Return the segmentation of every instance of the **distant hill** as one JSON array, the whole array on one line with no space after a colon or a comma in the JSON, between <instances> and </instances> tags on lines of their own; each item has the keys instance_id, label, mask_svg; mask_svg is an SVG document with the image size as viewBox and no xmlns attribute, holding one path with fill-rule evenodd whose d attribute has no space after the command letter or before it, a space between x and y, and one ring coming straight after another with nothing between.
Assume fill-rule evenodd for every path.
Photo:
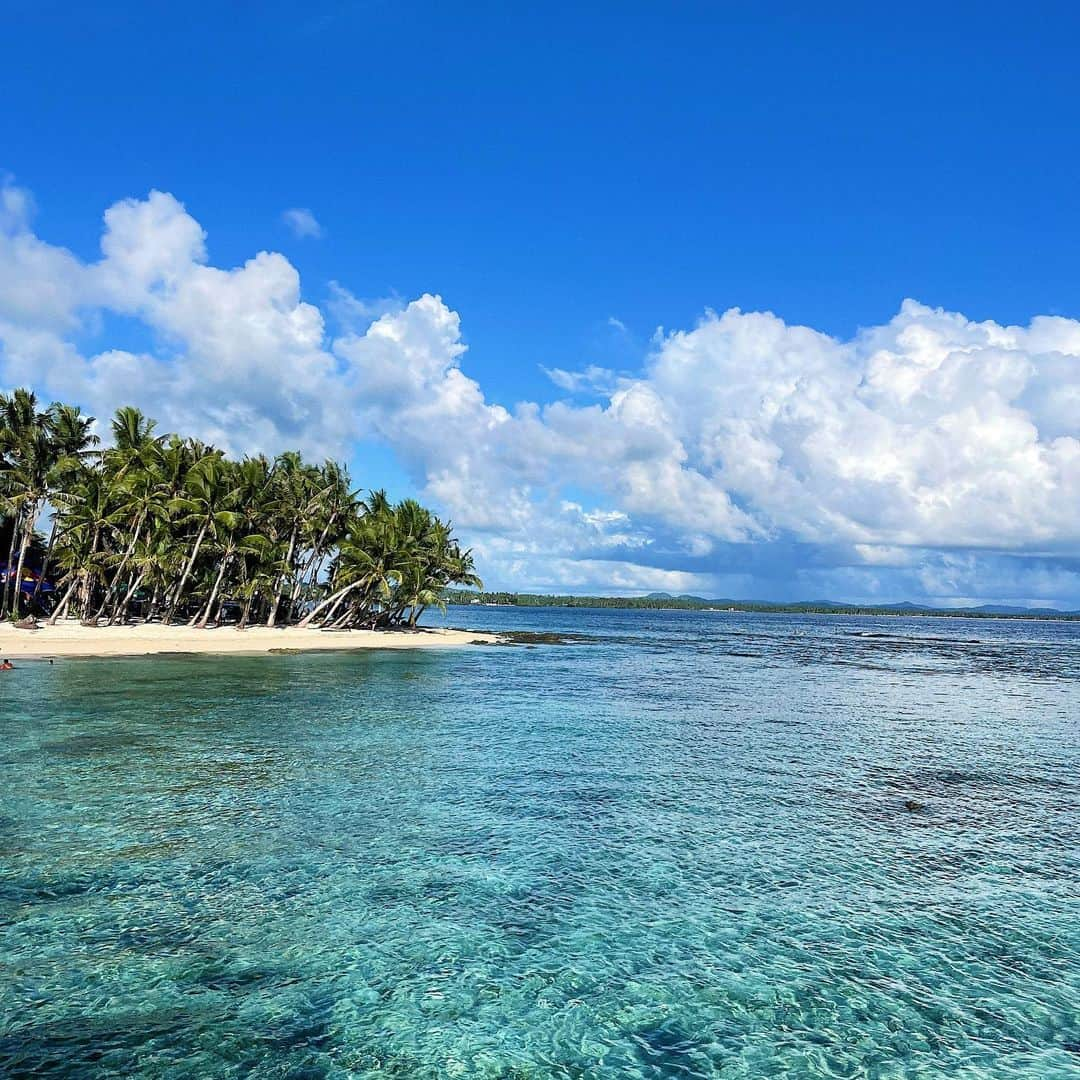
<instances>
[{"instance_id":1,"label":"distant hill","mask_svg":"<svg viewBox=\"0 0 1080 1080\"><path fill-rule=\"evenodd\" d=\"M996 605L982 605L971 610L977 612L992 615L1014 616L1021 615L1032 616L1055 617L1066 615L1078 616L1080 612L1063 612L1058 609L1048 608L1027 608L1014 606Z\"/></svg>"},{"instance_id":2,"label":"distant hill","mask_svg":"<svg viewBox=\"0 0 1080 1080\"><path fill-rule=\"evenodd\" d=\"M677 596L664 592L653 592L645 595L642 599L651 600L677 600L698 603L704 605L713 605L722 601L712 600L688 594L681 594Z\"/></svg>"},{"instance_id":3,"label":"distant hill","mask_svg":"<svg viewBox=\"0 0 1080 1080\"><path fill-rule=\"evenodd\" d=\"M899 613L933 614L948 615L954 612L977 615L1024 617L1080 617L1080 612L1045 607L1038 608L1004 605L982 605L959 609L940 608L905 601L874 606L875 610ZM807 609L827 611L836 610L865 609L867 606L832 600L802 601L771 604L767 602L748 602L725 599L709 599L687 594L674 595L663 592L646 593L645 600L676 600L696 603L706 607L722 606L777 607L785 609Z\"/></svg>"},{"instance_id":4,"label":"distant hill","mask_svg":"<svg viewBox=\"0 0 1080 1080\"><path fill-rule=\"evenodd\" d=\"M831 601L755 602L705 598L688 594L674 595L664 592L654 592L638 597L617 597L533 594L501 592L474 592L466 590L446 590L446 602L454 604L483 604L499 606L638 609L713 610L756 612L855 615L907 615L927 617L946 617L1079 620L1080 612L1043 608L1032 609L1005 605L983 605L971 608L935 608L906 601L880 605L862 605Z\"/></svg>"}]
</instances>

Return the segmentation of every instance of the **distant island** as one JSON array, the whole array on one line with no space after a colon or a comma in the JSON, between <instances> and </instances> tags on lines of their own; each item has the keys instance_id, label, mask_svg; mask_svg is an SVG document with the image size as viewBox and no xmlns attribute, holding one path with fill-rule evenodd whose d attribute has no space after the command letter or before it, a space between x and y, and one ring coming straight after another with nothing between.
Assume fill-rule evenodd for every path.
<instances>
[{"instance_id":1,"label":"distant island","mask_svg":"<svg viewBox=\"0 0 1080 1080\"><path fill-rule=\"evenodd\" d=\"M814 601L779 603L742 601L726 599L711 599L685 594L676 596L660 591L637 597L619 597L446 590L443 597L448 604L530 607L551 607L719 611L878 616L896 616L900 615L953 618L993 618L1080 621L1080 612L1043 608L1025 608L1000 605L985 605L969 608L935 608L906 602L886 605L864 605L825 601Z\"/></svg>"}]
</instances>

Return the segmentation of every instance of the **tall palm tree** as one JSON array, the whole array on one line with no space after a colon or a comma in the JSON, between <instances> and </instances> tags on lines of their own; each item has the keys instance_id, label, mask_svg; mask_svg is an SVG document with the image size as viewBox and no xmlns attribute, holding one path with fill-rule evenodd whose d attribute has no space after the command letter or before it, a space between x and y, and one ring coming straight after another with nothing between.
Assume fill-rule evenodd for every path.
<instances>
[{"instance_id":1,"label":"tall palm tree","mask_svg":"<svg viewBox=\"0 0 1080 1080\"><path fill-rule=\"evenodd\" d=\"M294 560L307 516L311 512L314 493L312 470L305 466L299 453L290 451L279 456L274 467L273 479L275 495L274 504L282 535L288 537L282 572L279 577L270 609L267 626L276 625L283 595L294 572Z\"/></svg>"},{"instance_id":2,"label":"tall palm tree","mask_svg":"<svg viewBox=\"0 0 1080 1080\"><path fill-rule=\"evenodd\" d=\"M75 477L85 461L93 452L92 448L100 442L93 432L94 417L85 416L78 407L54 402L47 411L49 428L54 447L54 462L47 478L47 500L52 506L52 519L50 533L41 567L31 599L31 604L36 608L49 569L58 531L61 507L68 498L69 480Z\"/></svg>"},{"instance_id":3,"label":"tall palm tree","mask_svg":"<svg viewBox=\"0 0 1080 1080\"><path fill-rule=\"evenodd\" d=\"M309 550L297 574L290 601L294 610L304 589L312 590L326 558L345 534L345 526L358 509L357 494L352 491L348 470L334 461L327 460L318 472L315 493L306 516Z\"/></svg>"},{"instance_id":4,"label":"tall palm tree","mask_svg":"<svg viewBox=\"0 0 1080 1080\"><path fill-rule=\"evenodd\" d=\"M165 622L170 622L183 597L184 591L203 544L208 535L214 540L220 530L231 528L234 522L233 513L236 500L236 490L231 483L230 468L219 451L209 451L192 465L185 477L181 496L173 500L170 508L177 516L177 524L190 526L197 530L186 564L170 600Z\"/></svg>"},{"instance_id":5,"label":"tall palm tree","mask_svg":"<svg viewBox=\"0 0 1080 1080\"><path fill-rule=\"evenodd\" d=\"M53 624L66 612L77 591L80 595L79 608L87 616L95 584L104 579L108 553L103 546L103 540L111 526L112 508L108 482L99 469L85 468L80 470L75 481L68 484L62 506L57 545L58 563L67 572L61 582L68 585L67 591L48 621Z\"/></svg>"},{"instance_id":6,"label":"tall palm tree","mask_svg":"<svg viewBox=\"0 0 1080 1080\"><path fill-rule=\"evenodd\" d=\"M27 554L34 536L34 529L40 512L48 495L50 474L57 461L57 446L52 437L48 412L38 409L37 397L30 391L18 388L10 397L0 397L0 449L6 460L4 497L6 510L14 520L7 565L7 575L0 614L12 611L18 614L24 599L22 586ZM11 565L16 545L18 549L17 565L13 576Z\"/></svg>"},{"instance_id":7,"label":"tall palm tree","mask_svg":"<svg viewBox=\"0 0 1080 1080\"><path fill-rule=\"evenodd\" d=\"M148 439L129 456L119 459L106 450L105 463L115 509L112 516L114 537L123 548L116 569L102 605L102 610L121 595L127 581L125 574L135 551L146 532L168 517L171 503L169 486L164 479L161 467L161 447L157 440ZM112 619L118 614L114 608Z\"/></svg>"}]
</instances>

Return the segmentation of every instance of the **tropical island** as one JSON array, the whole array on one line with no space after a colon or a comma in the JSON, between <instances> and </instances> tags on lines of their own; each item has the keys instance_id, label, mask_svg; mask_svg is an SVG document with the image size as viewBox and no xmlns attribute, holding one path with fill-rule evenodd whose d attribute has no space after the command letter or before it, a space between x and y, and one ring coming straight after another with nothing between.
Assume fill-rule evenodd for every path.
<instances>
[{"instance_id":1,"label":"tropical island","mask_svg":"<svg viewBox=\"0 0 1080 1080\"><path fill-rule=\"evenodd\" d=\"M93 419L69 403L40 404L32 389L0 396L0 652L6 655L117 655L174 652L251 652L449 645L495 640L494 635L419 626L426 608L465 604L865 615L1078 619L1080 613L1002 608L938 609L910 605L870 606L823 603L752 603L655 593L640 598L484 592L470 551L462 548L449 525L412 498L394 503L378 488L361 497L339 462L309 463L297 452L235 458L195 438L157 431L157 424L133 407L119 408L109 423L108 446L102 446Z\"/></svg>"},{"instance_id":2,"label":"tropical island","mask_svg":"<svg viewBox=\"0 0 1080 1080\"><path fill-rule=\"evenodd\" d=\"M343 465L329 459L318 466L289 451L272 459L260 454L235 459L195 438L157 431L156 423L131 406L119 409L109 424L110 445L102 448L92 418L75 406L56 402L43 407L32 390L18 389L0 398L0 588L1 648L11 655L180 651L266 651L272 648L351 647L389 643L387 631L399 631L396 644L456 644L479 635L417 628L421 615L430 605L443 606L447 586L481 587L471 552L460 547L450 525L411 498L394 504L381 489L360 497ZM235 631L229 644L206 631L227 625ZM357 635L333 639L328 631L358 631Z\"/></svg>"}]
</instances>

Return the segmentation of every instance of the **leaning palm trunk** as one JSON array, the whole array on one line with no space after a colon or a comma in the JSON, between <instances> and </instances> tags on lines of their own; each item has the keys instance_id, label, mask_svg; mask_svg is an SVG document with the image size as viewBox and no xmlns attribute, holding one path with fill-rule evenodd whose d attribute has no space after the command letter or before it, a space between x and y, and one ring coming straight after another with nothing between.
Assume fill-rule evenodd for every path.
<instances>
[{"instance_id":1,"label":"leaning palm trunk","mask_svg":"<svg viewBox=\"0 0 1080 1080\"><path fill-rule=\"evenodd\" d=\"M80 575L75 574L61 601L48 620L47 625L54 626L59 619L65 614L72 598L79 583Z\"/></svg>"},{"instance_id":2,"label":"leaning palm trunk","mask_svg":"<svg viewBox=\"0 0 1080 1080\"><path fill-rule=\"evenodd\" d=\"M168 610L165 617L166 624L170 624L176 609L179 603L197 557L208 527L205 522L200 529L192 551L176 589L171 598Z\"/></svg>"},{"instance_id":3,"label":"leaning palm trunk","mask_svg":"<svg viewBox=\"0 0 1080 1080\"><path fill-rule=\"evenodd\" d=\"M126 616L127 610L132 598L144 579L146 571L144 570L139 573L123 598L109 620L110 625L118 621L122 623L126 620Z\"/></svg>"},{"instance_id":4,"label":"leaning palm trunk","mask_svg":"<svg viewBox=\"0 0 1080 1080\"><path fill-rule=\"evenodd\" d=\"M209 598L201 619L198 623L198 628L205 629L213 612L217 599L221 584L225 574L231 555L223 558Z\"/></svg>"},{"instance_id":5,"label":"leaning palm trunk","mask_svg":"<svg viewBox=\"0 0 1080 1080\"><path fill-rule=\"evenodd\" d=\"M362 580L358 580L336 592L318 605L298 624L300 628L307 627L313 620L318 615L332 604L348 595L362 584Z\"/></svg>"},{"instance_id":6,"label":"leaning palm trunk","mask_svg":"<svg viewBox=\"0 0 1080 1080\"><path fill-rule=\"evenodd\" d=\"M354 596L345 608L344 612L335 620L331 622L332 616L328 616L323 623L324 628L334 630L352 626L364 610L362 597L359 601Z\"/></svg>"},{"instance_id":7,"label":"leaning palm trunk","mask_svg":"<svg viewBox=\"0 0 1080 1080\"><path fill-rule=\"evenodd\" d=\"M321 567L324 553L323 547L337 516L334 512L329 518L317 542L313 547L311 553L298 576L291 595L291 605L294 610L295 608L306 577L308 584L313 584Z\"/></svg>"},{"instance_id":8,"label":"leaning palm trunk","mask_svg":"<svg viewBox=\"0 0 1080 1080\"><path fill-rule=\"evenodd\" d=\"M368 587L360 598L354 601L343 619L338 621L343 623L347 621L353 625L360 624L367 625L369 629L375 629L380 617L380 611L378 606L380 602L381 590L378 584L372 585L369 580Z\"/></svg>"},{"instance_id":9,"label":"leaning palm trunk","mask_svg":"<svg viewBox=\"0 0 1080 1080\"><path fill-rule=\"evenodd\" d=\"M122 587L123 575L129 561L135 549L145 519L140 518L139 522L124 554L115 575L110 583L100 609L96 615L100 618L103 614L110 600L118 596ZM115 603L110 618L110 624L114 621L117 611Z\"/></svg>"},{"instance_id":10,"label":"leaning palm trunk","mask_svg":"<svg viewBox=\"0 0 1080 1080\"><path fill-rule=\"evenodd\" d=\"M280 577L272 605L267 625L271 627L275 626L279 607L284 590L288 569L291 565L297 537L297 527L294 525L290 538L285 564L287 569Z\"/></svg>"},{"instance_id":11,"label":"leaning palm trunk","mask_svg":"<svg viewBox=\"0 0 1080 1080\"><path fill-rule=\"evenodd\" d=\"M322 621L323 626L331 625L339 609L345 601L345 597L341 596L334 604L326 614Z\"/></svg>"},{"instance_id":12,"label":"leaning palm trunk","mask_svg":"<svg viewBox=\"0 0 1080 1080\"><path fill-rule=\"evenodd\" d=\"M91 585L90 574L84 571L81 576L79 609L84 617L89 614L89 606L91 598ZM96 555L100 539L100 528L95 528L91 552L91 556Z\"/></svg>"},{"instance_id":13,"label":"leaning palm trunk","mask_svg":"<svg viewBox=\"0 0 1080 1080\"><path fill-rule=\"evenodd\" d=\"M204 612L208 611L209 599L208 597L206 602L199 605L194 615L190 618L186 624L188 628L194 628L202 619Z\"/></svg>"},{"instance_id":14,"label":"leaning palm trunk","mask_svg":"<svg viewBox=\"0 0 1080 1080\"><path fill-rule=\"evenodd\" d=\"M15 583L15 596L12 610L15 614L19 613L22 595L22 577L24 569L26 556L33 538L33 528L37 513L37 503L32 505L21 544Z\"/></svg>"},{"instance_id":15,"label":"leaning palm trunk","mask_svg":"<svg viewBox=\"0 0 1080 1080\"><path fill-rule=\"evenodd\" d=\"M410 605L398 602L384 611L382 620L385 625L391 625L399 623L402 619L405 609Z\"/></svg>"},{"instance_id":16,"label":"leaning palm trunk","mask_svg":"<svg viewBox=\"0 0 1080 1080\"><path fill-rule=\"evenodd\" d=\"M103 617L112 594L112 587L105 589L100 605L93 617L96 621Z\"/></svg>"},{"instance_id":17,"label":"leaning palm trunk","mask_svg":"<svg viewBox=\"0 0 1080 1080\"><path fill-rule=\"evenodd\" d=\"M12 528L6 565L6 574L2 598L0 602L0 618L7 613L9 596L12 581L11 570L15 555L16 543L19 531L18 514L12 513Z\"/></svg>"},{"instance_id":18,"label":"leaning palm trunk","mask_svg":"<svg viewBox=\"0 0 1080 1080\"><path fill-rule=\"evenodd\" d=\"M302 565L298 571L291 591L289 600L290 610L294 610L299 600L300 596L317 553L314 548L312 552L308 558L304 560Z\"/></svg>"},{"instance_id":19,"label":"leaning palm trunk","mask_svg":"<svg viewBox=\"0 0 1080 1080\"><path fill-rule=\"evenodd\" d=\"M40 573L31 598L31 604L37 604L41 589L48 571L56 540L58 529L58 514L54 509L53 519L49 538Z\"/></svg>"}]
</instances>

